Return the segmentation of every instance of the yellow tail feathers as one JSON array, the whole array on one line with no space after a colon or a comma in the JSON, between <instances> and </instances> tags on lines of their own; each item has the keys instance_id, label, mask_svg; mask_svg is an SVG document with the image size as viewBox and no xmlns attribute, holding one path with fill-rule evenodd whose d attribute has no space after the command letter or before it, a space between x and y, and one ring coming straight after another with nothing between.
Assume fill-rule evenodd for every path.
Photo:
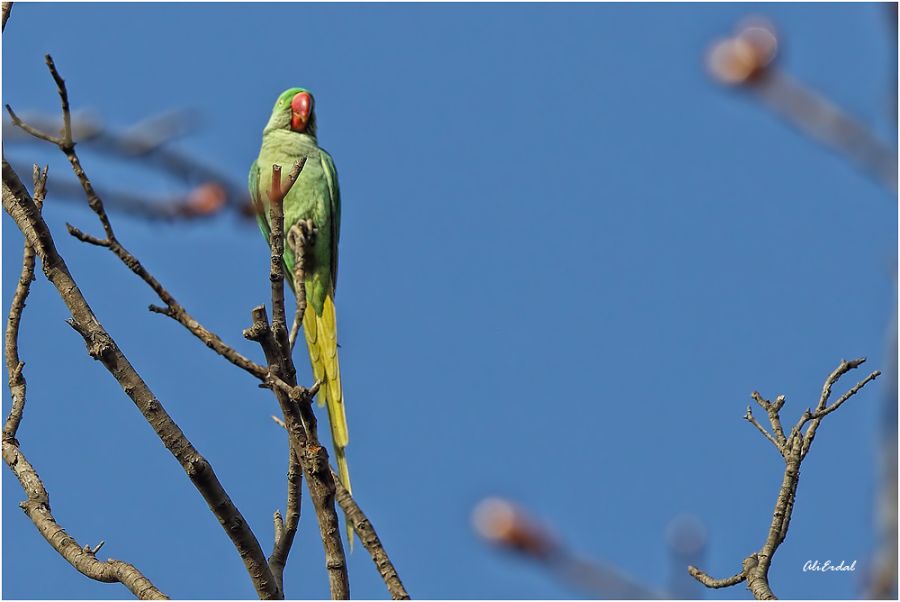
<instances>
[{"instance_id":1,"label":"yellow tail feathers","mask_svg":"<svg viewBox=\"0 0 900 602\"><path fill-rule=\"evenodd\" d=\"M345 450L349 442L349 437L344 406L337 346L336 318L333 300L329 294L325 299L321 316L316 314L311 304L308 304L303 317L303 327L314 377L318 381L323 381L318 393L318 403L327 407L331 432L340 480L345 488L352 493ZM351 524L347 523L347 536L351 551L353 546L353 530Z\"/></svg>"}]
</instances>

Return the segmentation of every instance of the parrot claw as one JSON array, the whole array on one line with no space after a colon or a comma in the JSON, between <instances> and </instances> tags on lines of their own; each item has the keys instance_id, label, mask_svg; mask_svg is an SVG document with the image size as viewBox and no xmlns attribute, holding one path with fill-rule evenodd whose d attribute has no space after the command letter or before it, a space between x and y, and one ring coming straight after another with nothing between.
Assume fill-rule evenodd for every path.
<instances>
[{"instance_id":1,"label":"parrot claw","mask_svg":"<svg viewBox=\"0 0 900 602\"><path fill-rule=\"evenodd\" d=\"M299 221L293 225L288 233L287 238L288 245L293 249L296 255L299 250L311 246L314 242L317 231L315 224L311 219Z\"/></svg>"}]
</instances>

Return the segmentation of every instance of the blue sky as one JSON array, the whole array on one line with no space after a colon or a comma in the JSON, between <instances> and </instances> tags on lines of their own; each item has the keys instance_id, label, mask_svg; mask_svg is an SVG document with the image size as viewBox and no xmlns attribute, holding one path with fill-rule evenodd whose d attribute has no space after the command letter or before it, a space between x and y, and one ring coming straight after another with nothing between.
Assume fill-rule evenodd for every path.
<instances>
[{"instance_id":1,"label":"blue sky","mask_svg":"<svg viewBox=\"0 0 900 602\"><path fill-rule=\"evenodd\" d=\"M487 547L470 528L471 509L486 495L506 495L540 517L578 554L614 565L651 589L664 589L674 568L664 540L666 525L684 512L698 516L708 531L707 571L730 576L763 541L782 474L781 458L742 417L752 390L788 396L784 412L789 423L816 400L824 378L842 358L868 356L870 369L884 368L886 333L895 302L897 199L844 161L779 121L752 99L713 84L702 68L703 51L747 14L767 15L782 32L780 64L795 77L826 95L896 145L896 127L890 113L896 51L882 6L866 4L520 5L18 4L3 39L3 101L22 111L55 112L58 99L41 57L50 51L69 85L73 109L90 109L114 128L172 109L196 108L203 127L177 146L243 182L272 104L281 90L298 84L316 93L320 143L336 158L343 195L343 226L337 303L354 487L414 598L568 598L582 595L523 561ZM107 542L100 556L132 561L173 598L252 598L239 557L191 484L110 376L87 356L56 292L40 277L28 302L21 344L30 396L19 440L50 490L56 518L82 543ZM286 445L270 395L163 316L147 313L153 294L107 252L66 236L64 222L98 233L96 219L84 206L56 201L52 188L45 213L61 250L97 315L216 472L267 550L271 544L271 512L284 504ZM841 598L858 596L873 546L877 435L887 381L882 378L826 421L804 466L790 532L773 565L772 586L782 597ZM160 224L112 214L119 237L202 323L257 360L260 351L240 337L251 307L267 299L267 252L256 227L229 216L197 223ZM3 596L9 598L122 598L126 589L84 579L49 548L17 506L23 494L9 470L3 469ZM288 564L285 588L291 597L326 597L327 585L311 506L305 505L299 539ZM84 152L85 168L99 186L163 193L182 190L180 183ZM3 217L3 304L7 307L20 267L21 237L11 219ZM350 559L352 593L361 599L386 596L367 554L358 549ZM58 176L66 167L48 146L6 145L19 162L47 161ZM804 574L804 561L859 560L856 574ZM744 589L707 592L709 598L750 597Z\"/></svg>"}]
</instances>

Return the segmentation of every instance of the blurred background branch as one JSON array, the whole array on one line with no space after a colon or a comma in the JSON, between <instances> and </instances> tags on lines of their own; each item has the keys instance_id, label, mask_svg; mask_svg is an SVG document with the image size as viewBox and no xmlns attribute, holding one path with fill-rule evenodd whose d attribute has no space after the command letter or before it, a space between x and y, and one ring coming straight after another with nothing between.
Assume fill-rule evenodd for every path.
<instances>
[{"instance_id":1,"label":"blurred background branch","mask_svg":"<svg viewBox=\"0 0 900 602\"><path fill-rule=\"evenodd\" d=\"M226 174L192 156L173 147L173 143L197 130L200 119L192 110L173 110L143 120L120 131L107 126L98 118L85 111L72 115L72 134L79 147L105 157L134 164L146 172L163 176L186 189L182 192L158 196L127 190L116 190L101 182L95 187L112 210L151 220L192 220L208 218L230 212L244 218L254 217L244 181L236 182ZM81 201L81 187L74 179L58 176L51 179L55 198ZM26 113L22 118L41 131L59 131L63 125L58 118ZM7 119L4 123L4 140L12 147L34 142L32 137L16 128ZM24 164L11 159L14 169L24 169Z\"/></svg>"},{"instance_id":2,"label":"blurred background branch","mask_svg":"<svg viewBox=\"0 0 900 602\"><path fill-rule=\"evenodd\" d=\"M722 84L741 88L755 95L761 102L791 125L819 143L841 154L850 162L870 175L889 190L897 192L897 150L880 139L867 125L853 117L827 98L796 80L777 65L779 39L773 24L754 16L740 23L734 36L716 41L708 51L707 66L712 77Z\"/></svg>"},{"instance_id":3,"label":"blurred background branch","mask_svg":"<svg viewBox=\"0 0 900 602\"><path fill-rule=\"evenodd\" d=\"M485 541L498 548L528 559L571 588L579 590L594 598L615 599L678 599L699 598L701 593L694 582L684 575L683 562L694 563L703 557L706 540L705 529L694 516L678 516L668 527L666 537L672 556L672 568L682 567L680 571L674 569L669 591L658 592L635 581L610 563L586 559L567 547L556 534L512 501L497 497L483 499L475 508L472 517L475 530Z\"/></svg>"}]
</instances>

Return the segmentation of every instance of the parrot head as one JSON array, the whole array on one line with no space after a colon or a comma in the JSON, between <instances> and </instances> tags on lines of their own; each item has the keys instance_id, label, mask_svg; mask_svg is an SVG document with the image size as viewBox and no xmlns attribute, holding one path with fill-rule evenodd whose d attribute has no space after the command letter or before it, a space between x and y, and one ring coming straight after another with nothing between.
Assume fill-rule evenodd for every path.
<instances>
[{"instance_id":1,"label":"parrot head","mask_svg":"<svg viewBox=\"0 0 900 602\"><path fill-rule=\"evenodd\" d=\"M290 88L282 93L277 100L268 126L273 129L289 129L294 132L303 133L315 136L316 132L316 124L314 108L314 100L310 91L302 88Z\"/></svg>"}]
</instances>

